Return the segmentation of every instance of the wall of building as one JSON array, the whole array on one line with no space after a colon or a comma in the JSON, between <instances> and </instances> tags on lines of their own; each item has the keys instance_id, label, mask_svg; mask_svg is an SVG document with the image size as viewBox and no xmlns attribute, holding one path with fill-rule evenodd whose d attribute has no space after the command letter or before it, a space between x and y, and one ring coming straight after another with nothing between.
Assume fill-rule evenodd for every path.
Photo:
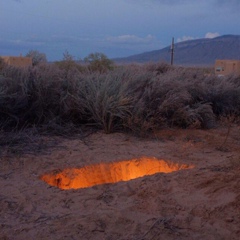
<instances>
[{"instance_id":1,"label":"wall of building","mask_svg":"<svg viewBox=\"0 0 240 240\"><path fill-rule=\"evenodd\" d=\"M215 65L215 74L220 76L224 76L232 74L240 75L240 60L216 60Z\"/></svg>"},{"instance_id":2,"label":"wall of building","mask_svg":"<svg viewBox=\"0 0 240 240\"><path fill-rule=\"evenodd\" d=\"M32 66L32 58L30 57L14 56L1 56L1 57L4 61L7 64L11 66L18 67L27 67Z\"/></svg>"}]
</instances>

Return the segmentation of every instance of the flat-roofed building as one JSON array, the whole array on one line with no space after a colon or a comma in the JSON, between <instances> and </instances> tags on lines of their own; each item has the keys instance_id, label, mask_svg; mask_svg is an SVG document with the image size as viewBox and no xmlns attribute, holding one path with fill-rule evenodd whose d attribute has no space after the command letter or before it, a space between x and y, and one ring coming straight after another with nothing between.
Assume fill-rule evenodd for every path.
<instances>
[{"instance_id":1,"label":"flat-roofed building","mask_svg":"<svg viewBox=\"0 0 240 240\"><path fill-rule=\"evenodd\" d=\"M14 56L0 56L6 64L11 65L9 66L20 67L27 67L32 66L32 58L30 57Z\"/></svg>"},{"instance_id":2,"label":"flat-roofed building","mask_svg":"<svg viewBox=\"0 0 240 240\"><path fill-rule=\"evenodd\" d=\"M240 75L240 60L216 60L215 63L215 74L219 76L224 76L232 74Z\"/></svg>"}]
</instances>

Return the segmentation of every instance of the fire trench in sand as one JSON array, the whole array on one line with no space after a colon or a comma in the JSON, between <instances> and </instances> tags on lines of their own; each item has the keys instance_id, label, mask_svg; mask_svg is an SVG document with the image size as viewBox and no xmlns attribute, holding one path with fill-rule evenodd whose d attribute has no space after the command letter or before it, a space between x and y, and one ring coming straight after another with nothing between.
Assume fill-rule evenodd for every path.
<instances>
[{"instance_id":1,"label":"fire trench in sand","mask_svg":"<svg viewBox=\"0 0 240 240\"><path fill-rule=\"evenodd\" d=\"M143 157L143 158L127 160L123 161L106 163L101 163L97 164L89 165L79 168L71 168L65 169L61 171L55 171L43 175L39 178L52 186L54 186L64 190L73 189L88 188L97 185L103 184L116 183L122 181L129 181L138 178L151 175L158 173L169 173L180 170L193 168L193 165L180 164L154 158Z\"/></svg>"}]
</instances>

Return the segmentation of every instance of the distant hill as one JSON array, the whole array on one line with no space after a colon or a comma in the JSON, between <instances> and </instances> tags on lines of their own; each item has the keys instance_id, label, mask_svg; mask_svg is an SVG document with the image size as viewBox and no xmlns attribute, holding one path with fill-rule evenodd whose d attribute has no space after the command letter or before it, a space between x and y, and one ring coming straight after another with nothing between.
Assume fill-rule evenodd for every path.
<instances>
[{"instance_id":1,"label":"distant hill","mask_svg":"<svg viewBox=\"0 0 240 240\"><path fill-rule=\"evenodd\" d=\"M213 65L216 59L236 59L240 60L240 35L225 35L211 39L204 38L204 39L191 40L178 43L175 43L174 60L174 64L180 65L199 66L204 66ZM170 62L170 46L167 47L160 50L156 50L123 58L119 58L113 59L114 62L119 63L136 63L157 62L161 61Z\"/></svg>"}]
</instances>

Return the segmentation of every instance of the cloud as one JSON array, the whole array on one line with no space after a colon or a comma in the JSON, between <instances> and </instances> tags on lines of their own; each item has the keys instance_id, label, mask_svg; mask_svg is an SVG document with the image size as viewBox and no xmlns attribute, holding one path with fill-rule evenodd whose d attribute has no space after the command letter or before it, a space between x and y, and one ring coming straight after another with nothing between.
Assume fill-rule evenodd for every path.
<instances>
[{"instance_id":1,"label":"cloud","mask_svg":"<svg viewBox=\"0 0 240 240\"><path fill-rule=\"evenodd\" d=\"M177 38L177 42L181 42L191 40L198 39L196 37L188 36L184 36L180 38Z\"/></svg>"},{"instance_id":2,"label":"cloud","mask_svg":"<svg viewBox=\"0 0 240 240\"><path fill-rule=\"evenodd\" d=\"M207 34L206 32L205 38L214 38L219 36L221 35L217 32L213 33L212 32L208 32Z\"/></svg>"},{"instance_id":3,"label":"cloud","mask_svg":"<svg viewBox=\"0 0 240 240\"><path fill-rule=\"evenodd\" d=\"M32 48L42 46L46 45L45 44L45 42L40 40L34 40L36 41L29 39L14 39L10 40L0 42L3 43L4 43L15 48Z\"/></svg>"},{"instance_id":4,"label":"cloud","mask_svg":"<svg viewBox=\"0 0 240 240\"><path fill-rule=\"evenodd\" d=\"M177 42L181 42L190 40L199 39L199 37L185 36L184 36L180 38L177 38ZM206 33L204 38L211 38L209 39L214 38L219 36L221 35L217 32L208 32Z\"/></svg>"},{"instance_id":5,"label":"cloud","mask_svg":"<svg viewBox=\"0 0 240 240\"><path fill-rule=\"evenodd\" d=\"M162 48L163 46L161 42L154 36L150 34L146 35L145 37L141 37L133 34L125 34L127 35L111 36L107 36L101 43L101 47L104 47L110 49L111 47L112 51L115 51L115 58L117 55L120 56L128 56L126 55L141 53L146 51L150 51ZM116 48L118 50L117 54Z\"/></svg>"},{"instance_id":6,"label":"cloud","mask_svg":"<svg viewBox=\"0 0 240 240\"><path fill-rule=\"evenodd\" d=\"M112 43L129 44L146 44L157 41L156 40L156 38L150 34L145 37L139 37L135 35L126 35L114 36L116 37L111 36L106 38L107 41Z\"/></svg>"}]
</instances>

